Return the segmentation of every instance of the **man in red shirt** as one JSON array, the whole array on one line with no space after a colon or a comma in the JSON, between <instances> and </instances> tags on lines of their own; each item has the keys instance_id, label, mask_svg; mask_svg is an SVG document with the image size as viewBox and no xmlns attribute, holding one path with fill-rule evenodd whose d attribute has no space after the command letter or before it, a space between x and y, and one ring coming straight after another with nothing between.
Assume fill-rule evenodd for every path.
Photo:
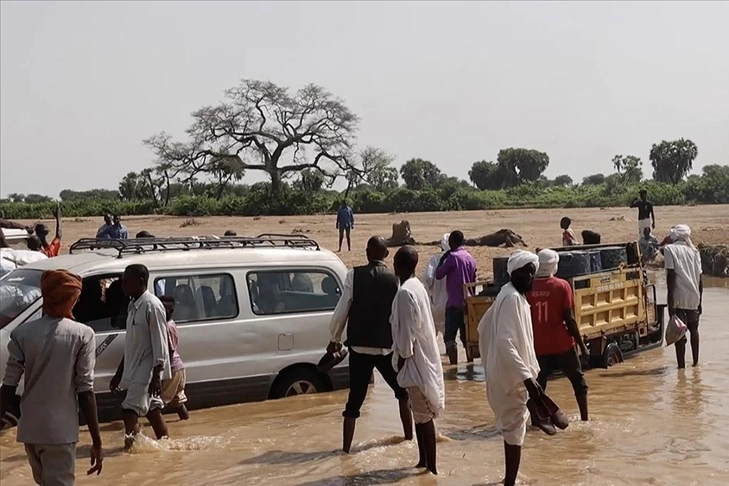
<instances>
[{"instance_id":1,"label":"man in red shirt","mask_svg":"<svg viewBox=\"0 0 729 486\"><path fill-rule=\"evenodd\" d=\"M574 298L571 286L567 281L553 276L557 270L559 256L554 250L544 249L539 252L539 268L531 291L526 295L531 309L535 351L540 367L538 382L546 391L548 378L554 370L561 370L571 382L583 421L588 421L587 386L575 343L580 347L582 362L588 362L589 353L584 343L574 316Z\"/></svg>"},{"instance_id":2,"label":"man in red shirt","mask_svg":"<svg viewBox=\"0 0 729 486\"><path fill-rule=\"evenodd\" d=\"M30 238L28 243L29 249L33 250L40 251L50 258L58 256L60 252L62 232L60 203L55 209L54 214L56 221L56 230L55 237L48 243L49 228L44 224L40 223L35 226L35 231L37 238Z\"/></svg>"}]
</instances>

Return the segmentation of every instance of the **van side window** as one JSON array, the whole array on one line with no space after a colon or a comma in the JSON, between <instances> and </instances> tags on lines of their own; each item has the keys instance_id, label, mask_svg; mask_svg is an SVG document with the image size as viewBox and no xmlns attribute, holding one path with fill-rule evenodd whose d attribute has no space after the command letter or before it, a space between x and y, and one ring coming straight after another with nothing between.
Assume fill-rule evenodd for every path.
<instances>
[{"instance_id":1,"label":"van side window","mask_svg":"<svg viewBox=\"0 0 729 486\"><path fill-rule=\"evenodd\" d=\"M341 294L341 290L335 277L327 272L318 270L293 270L289 271L272 271L250 272L247 276L247 283L253 312L258 315L329 311L335 309Z\"/></svg>"},{"instance_id":2,"label":"van side window","mask_svg":"<svg viewBox=\"0 0 729 486\"><path fill-rule=\"evenodd\" d=\"M72 312L76 320L89 326L97 333L121 330L125 329L128 304L129 300L124 294L121 284L121 276L95 276L83 278L81 295Z\"/></svg>"},{"instance_id":3,"label":"van side window","mask_svg":"<svg viewBox=\"0 0 729 486\"><path fill-rule=\"evenodd\" d=\"M237 317L239 313L237 294L233 277L227 274L213 274L211 275L199 275L177 276L157 278L154 285L155 294L159 297L164 295L171 296L175 299L175 309L173 315L173 319L177 324L215 319L229 319Z\"/></svg>"}]
</instances>

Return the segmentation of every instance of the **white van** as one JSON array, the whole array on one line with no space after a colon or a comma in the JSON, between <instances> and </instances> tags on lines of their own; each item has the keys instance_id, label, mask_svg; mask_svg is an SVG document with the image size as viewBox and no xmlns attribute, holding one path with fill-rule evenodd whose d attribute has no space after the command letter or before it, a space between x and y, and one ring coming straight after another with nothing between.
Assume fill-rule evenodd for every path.
<instances>
[{"instance_id":1,"label":"white van","mask_svg":"<svg viewBox=\"0 0 729 486\"><path fill-rule=\"evenodd\" d=\"M4 375L10 331L42 315L39 282L42 271L50 269L66 269L83 277L83 293L73 312L77 320L94 328L97 338L95 381L100 418L108 421L119 417L121 397L109 391L109 384L123 355L127 299L123 296L120 279L125 267L131 264L144 264L150 271L149 290L157 295L173 295L176 301L174 318L179 330L179 350L186 367L188 408L192 409L346 388L348 384L348 360L324 375L315 368L329 341L329 321L340 296L347 269L336 255L302 235L261 235L257 237L105 240L89 239L80 240L71 246L71 253L28 265L13 271L0 284L0 376Z\"/></svg>"},{"instance_id":2,"label":"white van","mask_svg":"<svg viewBox=\"0 0 729 486\"><path fill-rule=\"evenodd\" d=\"M12 228L3 228L2 230L6 241L12 249L27 249L28 238L29 239L31 235L25 230Z\"/></svg>"}]
</instances>

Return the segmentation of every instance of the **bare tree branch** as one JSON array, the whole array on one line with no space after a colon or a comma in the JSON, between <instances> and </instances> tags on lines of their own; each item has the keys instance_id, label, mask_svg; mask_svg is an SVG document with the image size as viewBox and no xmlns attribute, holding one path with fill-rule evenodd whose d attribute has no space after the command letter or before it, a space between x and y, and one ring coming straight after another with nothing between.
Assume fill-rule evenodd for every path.
<instances>
[{"instance_id":1,"label":"bare tree branch","mask_svg":"<svg viewBox=\"0 0 729 486\"><path fill-rule=\"evenodd\" d=\"M267 81L243 80L240 85L225 91L225 101L219 105L203 107L192 114L193 122L187 132L189 138L187 143L172 142L170 135L162 133L145 141L155 153L160 163L164 162L170 172L189 181L202 174L214 174L219 183L236 179L236 173L219 174L221 159L230 162L224 169L258 170L267 172L271 178L273 191L279 191L281 179L293 173L315 168L332 181L345 172L361 173L358 158L351 155L358 119L343 102L321 87L313 84L306 85L292 95L288 90ZM294 163L286 164L281 163L289 156Z\"/></svg>"}]
</instances>

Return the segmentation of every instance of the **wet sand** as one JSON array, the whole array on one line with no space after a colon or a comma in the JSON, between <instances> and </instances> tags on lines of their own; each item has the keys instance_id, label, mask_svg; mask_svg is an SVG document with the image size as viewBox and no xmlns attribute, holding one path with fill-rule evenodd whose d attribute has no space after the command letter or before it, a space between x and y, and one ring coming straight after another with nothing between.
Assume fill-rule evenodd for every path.
<instances>
[{"instance_id":1,"label":"wet sand","mask_svg":"<svg viewBox=\"0 0 729 486\"><path fill-rule=\"evenodd\" d=\"M509 210L355 215L355 227L352 233L352 252L344 251L339 255L348 267L364 262L364 249L367 239L375 234L390 237L393 223L409 220L416 243L439 241L444 233L460 228L468 238L476 238L507 227L522 236L529 248L559 246L561 242L560 218L566 215L573 220L572 228L579 237L581 231L587 229L601 233L603 242L622 242L638 239L637 212L629 208L587 209L515 209ZM160 216L144 216L123 218L131 237L139 231L146 230L157 236L222 235L228 229L235 229L239 235L256 235L262 233L303 233L314 239L327 249L337 250L337 234L334 215L248 218L240 217L209 217L183 218ZM692 227L694 243L729 244L729 205L687 207L656 207L657 227L654 233L660 241L674 224L687 223ZM82 237L93 237L104 220L100 218L64 218L63 251L67 252L70 244ZM478 247L469 249L479 263L479 277L486 278L491 275L493 256L508 256L510 249ZM427 257L439 251L437 247L420 245L415 246L421 254L421 268ZM52 230L52 221L45 221ZM23 221L29 225L35 221Z\"/></svg>"}]
</instances>

